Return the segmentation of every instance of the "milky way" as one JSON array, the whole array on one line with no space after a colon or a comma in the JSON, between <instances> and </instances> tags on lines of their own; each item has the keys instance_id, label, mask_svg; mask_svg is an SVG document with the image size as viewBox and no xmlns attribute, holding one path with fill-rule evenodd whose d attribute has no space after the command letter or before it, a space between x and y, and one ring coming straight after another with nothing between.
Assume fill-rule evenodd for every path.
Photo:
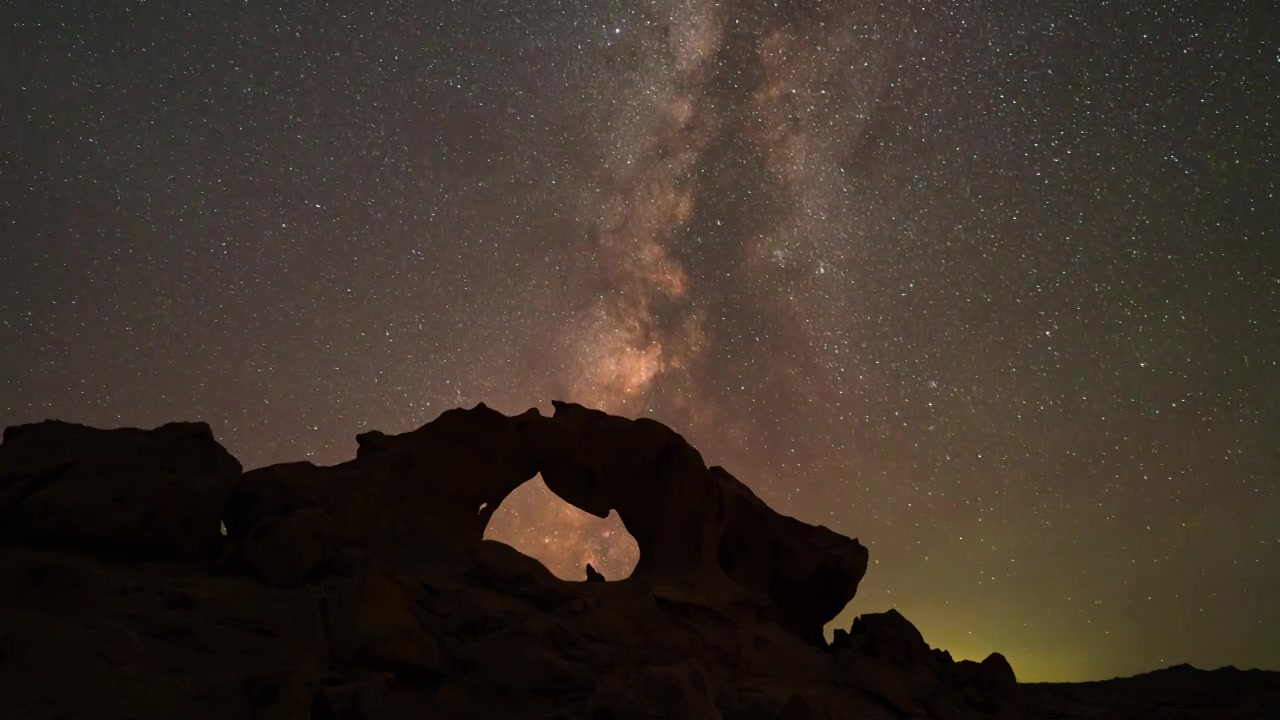
<instances>
[{"instance_id":1,"label":"milky way","mask_svg":"<svg viewBox=\"0 0 1280 720\"><path fill-rule=\"evenodd\" d=\"M513 414L560 398L667 423L781 511L862 540L873 560L856 600L834 623L894 605L957 658L1005 652L1023 679L1084 679L1129 674L1176 662L1280 668L1280 410L1280 271L1277 267L1275 16L1247 3L1100 4L653 0L427 3L344 9L217 0L190 12L159 2L102 7L21 1L4 27L0 233L0 424L58 418L111 427L203 418L247 467L305 458L329 464L352 457L358 431L409 431L449 408L482 402ZM628 574L638 553L615 514L602 521L564 505L534 480L502 504L488 530L575 580L589 561L612 579Z\"/></svg>"}]
</instances>

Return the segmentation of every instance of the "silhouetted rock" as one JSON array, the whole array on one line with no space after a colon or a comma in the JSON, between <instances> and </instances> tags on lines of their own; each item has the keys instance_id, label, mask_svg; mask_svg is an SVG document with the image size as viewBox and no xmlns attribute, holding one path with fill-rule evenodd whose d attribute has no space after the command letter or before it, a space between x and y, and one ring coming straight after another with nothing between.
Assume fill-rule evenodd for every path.
<instances>
[{"instance_id":1,"label":"silhouetted rock","mask_svg":"<svg viewBox=\"0 0 1280 720\"><path fill-rule=\"evenodd\" d=\"M903 666L928 665L930 649L920 632L894 608L882 613L865 614L854 619L851 629L845 636L848 647L861 654L886 660Z\"/></svg>"},{"instance_id":2,"label":"silhouetted rock","mask_svg":"<svg viewBox=\"0 0 1280 720\"><path fill-rule=\"evenodd\" d=\"M1004 656L997 652L991 654L980 663L979 670L979 682L987 691L999 695L1009 695L1015 690L1017 682L1014 671Z\"/></svg>"},{"instance_id":3,"label":"silhouetted rock","mask_svg":"<svg viewBox=\"0 0 1280 720\"><path fill-rule=\"evenodd\" d=\"M743 587L769 594L780 625L816 644L821 644L822 627L853 598L867 565L867 550L856 541L775 513L722 467L707 468L698 452L674 431L650 419L628 420L572 404L556 402L553 419L523 416L538 440L531 444L547 487L572 505L603 518L615 509L640 548L640 560L632 576L684 573L704 577L720 571Z\"/></svg>"},{"instance_id":4,"label":"silhouetted rock","mask_svg":"<svg viewBox=\"0 0 1280 720\"><path fill-rule=\"evenodd\" d=\"M861 616L823 648L821 626L851 599L866 568L867 550L853 540L775 513L724 469L709 467L677 433L651 420L628 420L559 402L552 418L533 410L511 418L484 407L449 411L421 428L401 435L362 433L356 459L330 468L293 462L243 473L203 424L172 424L153 430L101 430L54 422L10 428L0 451L0 697L13 717L286 718L322 720L527 718L789 720L934 718L940 720L1096 717L1222 717L1209 712L1229 708L1235 717L1273 717L1278 697L1275 675L1176 668L1129 680L1074 686L1020 686L1003 655L956 663L895 610ZM562 582L535 560L502 543L481 539L489 518L508 493L540 472L553 493L602 518L615 509L641 548L641 560L631 578L609 583L589 564L586 582Z\"/></svg>"},{"instance_id":5,"label":"silhouetted rock","mask_svg":"<svg viewBox=\"0 0 1280 720\"><path fill-rule=\"evenodd\" d=\"M1245 670L1229 667L1208 671L1182 664L1126 678L1077 683L1040 683L1017 686L1017 698L1029 717L1047 720L1074 720L1078 718L1095 718L1099 720L1152 720L1172 718L1179 720L1270 720L1280 716L1280 672Z\"/></svg>"},{"instance_id":6,"label":"silhouetted rock","mask_svg":"<svg viewBox=\"0 0 1280 720\"><path fill-rule=\"evenodd\" d=\"M969 661L954 662L948 652L930 648L919 631L895 609L882 613L863 615L855 619L849 632L836 630L830 649L838 680L878 697L898 713L943 718L992 717L1009 718L1018 717L1018 711L1011 699L1016 689L1016 680L1012 669L1002 655L994 653L981 663Z\"/></svg>"},{"instance_id":7,"label":"silhouetted rock","mask_svg":"<svg viewBox=\"0 0 1280 720\"><path fill-rule=\"evenodd\" d=\"M472 553L492 514L511 492L539 472L549 489L574 506L603 518L615 509L641 551L633 578L683 577L713 585L719 576L770 597L777 623L815 644L821 644L822 627L852 599L866 568L867 551L856 541L775 513L726 471L705 466L700 455L674 431L650 419L631 420L557 401L553 418L532 410L510 418L482 405L470 410L450 410L418 430L395 436L374 432L360 435L357 459L330 468L292 462L246 473L233 492L225 516L230 538L240 540L243 563L263 581L287 587L307 575L337 544L358 543L376 549L387 561L400 566L448 560L445 556ZM278 567L258 556L262 542L285 551ZM288 520L299 512L312 513L305 523Z\"/></svg>"},{"instance_id":8,"label":"silhouetted rock","mask_svg":"<svg viewBox=\"0 0 1280 720\"><path fill-rule=\"evenodd\" d=\"M6 428L0 450L0 528L5 535L34 540L93 543L105 549L127 548L171 556L194 557L209 549L220 537L220 516L224 502L241 473L241 465L215 441L209 427L203 423L171 423L150 431L134 429L103 430L57 421Z\"/></svg>"}]
</instances>

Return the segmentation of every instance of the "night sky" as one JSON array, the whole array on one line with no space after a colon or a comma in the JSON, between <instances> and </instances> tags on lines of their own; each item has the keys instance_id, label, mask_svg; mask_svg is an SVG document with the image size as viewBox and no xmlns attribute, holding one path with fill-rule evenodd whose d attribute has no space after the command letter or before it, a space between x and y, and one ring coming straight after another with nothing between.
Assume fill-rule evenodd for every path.
<instances>
[{"instance_id":1,"label":"night sky","mask_svg":"<svg viewBox=\"0 0 1280 720\"><path fill-rule=\"evenodd\" d=\"M1182 662L1280 669L1280 241L1277 237L1278 62L1275 5L1263 2L862 2L698 0L540 0L343 4L242 1L78 3L22 0L4 9L0 42L0 425L56 418L110 427L201 418L247 467L305 458L329 464L353 457L358 431L409 431L449 408L482 402L511 414L562 399L666 422L781 511L861 539L873 559L857 598L836 622L895 606L957 658L1005 652L1022 679L1095 679ZM507 500L489 530L573 579L590 560L612 579L629 573L636 547L617 521L586 520L533 481Z\"/></svg>"}]
</instances>

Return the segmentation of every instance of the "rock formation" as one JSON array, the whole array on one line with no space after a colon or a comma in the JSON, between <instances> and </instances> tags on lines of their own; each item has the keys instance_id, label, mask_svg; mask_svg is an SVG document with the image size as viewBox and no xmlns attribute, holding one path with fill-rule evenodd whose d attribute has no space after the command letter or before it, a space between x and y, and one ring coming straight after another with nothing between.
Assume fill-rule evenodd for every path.
<instances>
[{"instance_id":1,"label":"rock formation","mask_svg":"<svg viewBox=\"0 0 1280 720\"><path fill-rule=\"evenodd\" d=\"M409 434L360 434L356 459L330 468L293 462L244 472L203 423L171 424L152 430L103 430L52 421L5 430L0 458L0 717L215 718L720 718L726 720L852 718L1007 718L1043 716L1045 694L1025 694L1003 656L961 663L929 645L897 611L862 616L827 645L820 629L852 598L866 569L867 550L856 541L775 513L724 469L710 466L675 431L650 420L629 420L558 402L551 418L532 410L512 418L485 407L450 411ZM588 565L584 582L561 582L536 561L503 544L482 539L486 523L505 497L539 472L558 497L601 518L616 509L642 554L632 577L611 583Z\"/></svg>"},{"instance_id":2,"label":"rock formation","mask_svg":"<svg viewBox=\"0 0 1280 720\"><path fill-rule=\"evenodd\" d=\"M397 564L442 560L441 553L470 555L481 539L491 514L512 491L539 473L550 490L570 504L604 519L614 509L637 543L641 556L632 576L645 581L693 582L711 593L717 585L765 595L779 625L818 645L824 627L853 597L867 565L867 551L859 542L775 513L723 468L707 468L698 452L677 433L650 419L631 420L557 401L554 416L545 418L536 409L511 418L481 405L471 410L452 410L415 431L395 436L372 432L360 436L357 459L331 468L296 462L249 472L233 491L224 519L232 539L245 541L240 555L247 568L268 583L283 587L296 585L339 546L360 545Z\"/></svg>"},{"instance_id":3,"label":"rock formation","mask_svg":"<svg viewBox=\"0 0 1280 720\"><path fill-rule=\"evenodd\" d=\"M107 431L50 420L44 423L6 428L0 448L0 529L6 536L93 543L124 549L133 548L163 555L197 557L219 539L222 507L241 474L241 465L214 440L211 429L203 423L172 423L150 431L123 429Z\"/></svg>"}]
</instances>

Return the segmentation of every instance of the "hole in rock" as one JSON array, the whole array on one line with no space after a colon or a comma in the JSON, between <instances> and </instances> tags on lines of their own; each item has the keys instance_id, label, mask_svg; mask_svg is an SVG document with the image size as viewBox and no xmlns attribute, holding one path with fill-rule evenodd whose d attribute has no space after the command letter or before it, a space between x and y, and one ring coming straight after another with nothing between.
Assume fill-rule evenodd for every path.
<instances>
[{"instance_id":1,"label":"hole in rock","mask_svg":"<svg viewBox=\"0 0 1280 720\"><path fill-rule=\"evenodd\" d=\"M512 492L494 511L485 530L484 538L502 542L539 561L557 577L570 581L586 581L586 566L588 562L609 581L620 580L630 576L639 560L639 549L635 540L626 530L616 511L611 511L607 519L598 518L567 503L548 489L538 474Z\"/></svg>"}]
</instances>

